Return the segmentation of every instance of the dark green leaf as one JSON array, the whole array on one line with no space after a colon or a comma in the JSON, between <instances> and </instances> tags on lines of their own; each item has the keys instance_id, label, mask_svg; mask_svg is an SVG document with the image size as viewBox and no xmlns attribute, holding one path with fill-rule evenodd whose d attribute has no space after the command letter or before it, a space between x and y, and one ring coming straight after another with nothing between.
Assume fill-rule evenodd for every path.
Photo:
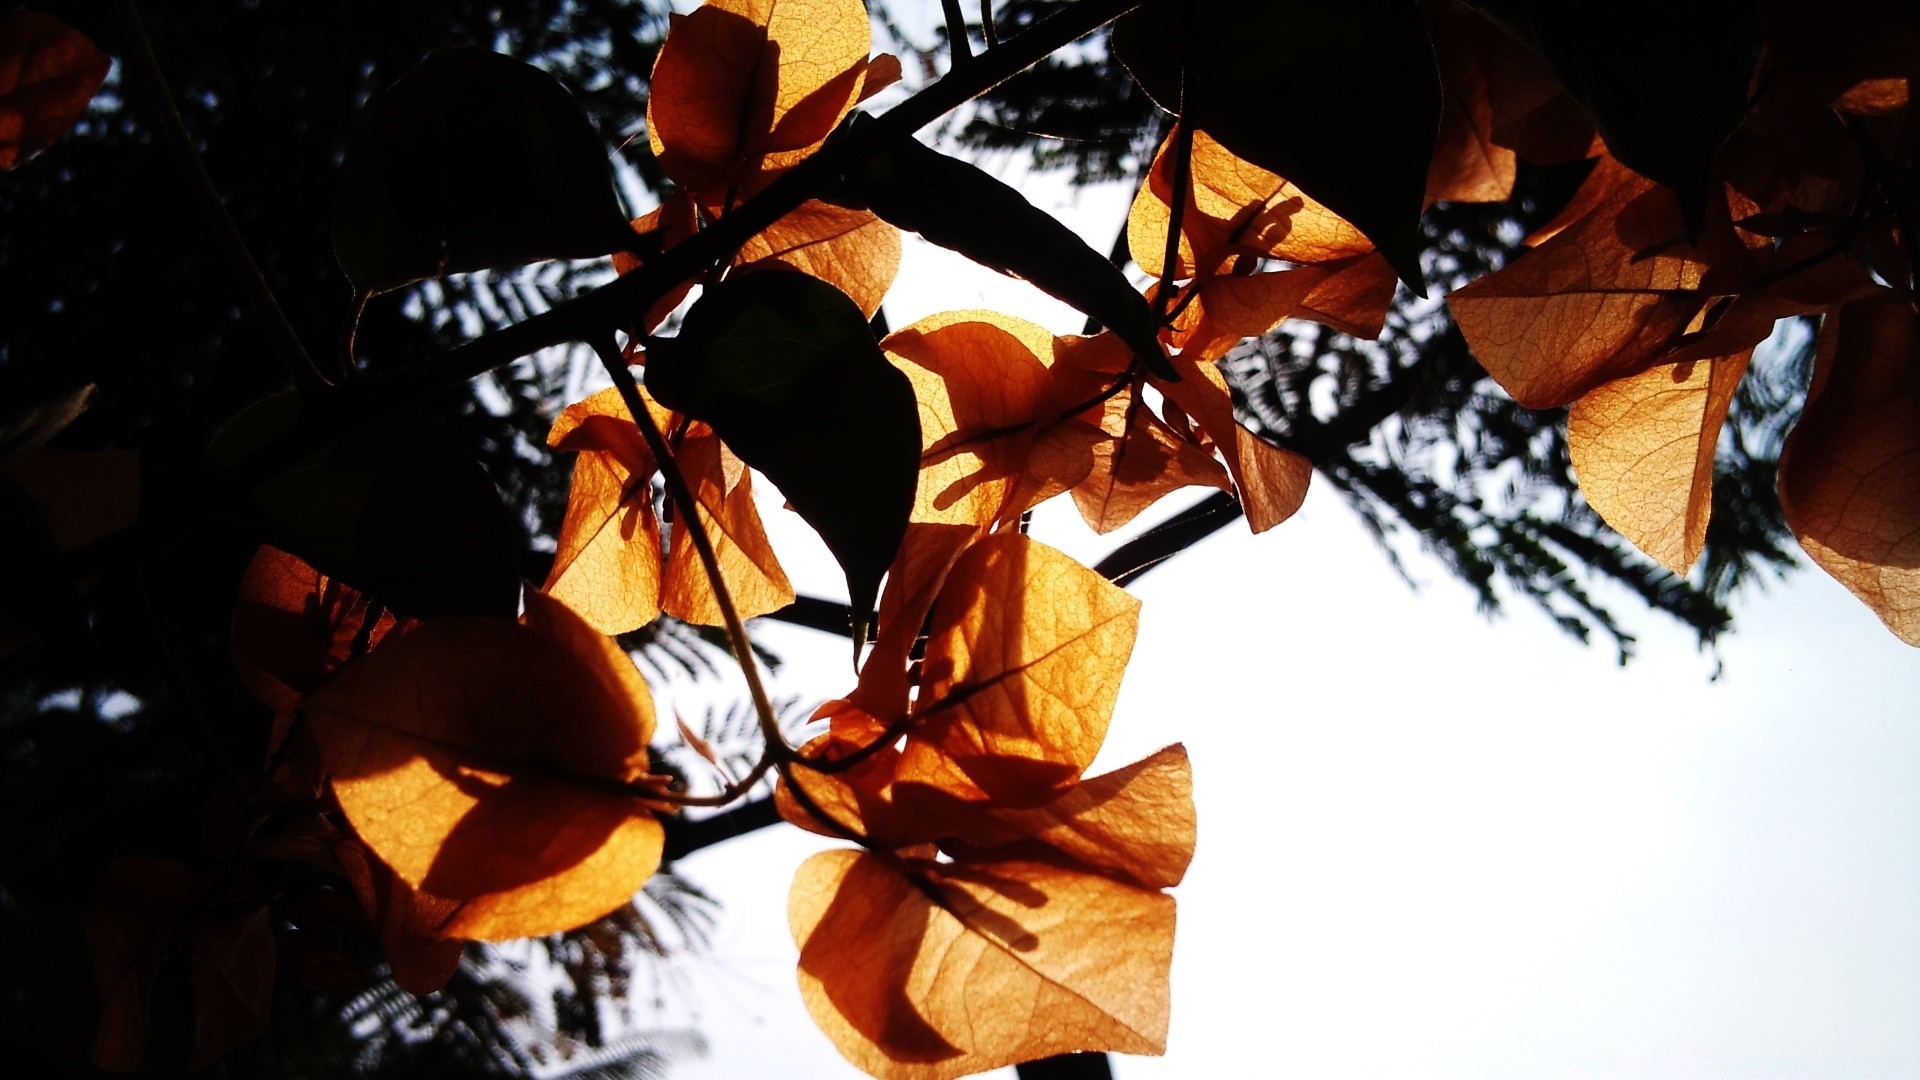
<instances>
[{"instance_id":1,"label":"dark green leaf","mask_svg":"<svg viewBox=\"0 0 1920 1080\"><path fill-rule=\"evenodd\" d=\"M545 72L509 57L473 48L438 49L372 103L350 140L341 169L334 208L333 235L336 254L354 289L366 296L428 277L561 258L589 258L608 254L631 242L632 233L617 195L607 149L565 89Z\"/></svg>"},{"instance_id":2,"label":"dark green leaf","mask_svg":"<svg viewBox=\"0 0 1920 1080\"><path fill-rule=\"evenodd\" d=\"M275 461L277 448L297 441L304 427L298 398L290 393L269 398L240 413L220 434L206 455L210 469L233 485L243 510L261 525L269 542L352 584L401 614L424 618L443 615L517 615L522 533L483 469L456 446L415 419L353 424L318 448L286 462Z\"/></svg>"},{"instance_id":3,"label":"dark green leaf","mask_svg":"<svg viewBox=\"0 0 1920 1080\"><path fill-rule=\"evenodd\" d=\"M991 269L1022 278L1111 328L1159 377L1179 379L1159 346L1152 309L1119 268L1052 216L1036 208L1016 190L969 163L944 155L906 135L888 142L880 152L854 166L827 196L832 202L872 212L898 228L918 232L929 242L954 250Z\"/></svg>"},{"instance_id":4,"label":"dark green leaf","mask_svg":"<svg viewBox=\"0 0 1920 1080\"><path fill-rule=\"evenodd\" d=\"M1594 123L1615 157L1637 172L1676 191L1688 226L1696 229L1703 220L1713 157L1721 144L1743 120L1758 47L1758 24L1751 0L1698 0L1686 3L1622 0L1601 4L1573 4L1558 0L1469 0L1514 36L1541 55Z\"/></svg>"},{"instance_id":5,"label":"dark green leaf","mask_svg":"<svg viewBox=\"0 0 1920 1080\"><path fill-rule=\"evenodd\" d=\"M1440 118L1440 84L1424 25L1413 0L1155 0L1117 21L1112 37L1114 51L1150 96L1240 157L1285 178L1353 224L1372 241L1412 289L1423 294L1418 223Z\"/></svg>"},{"instance_id":6,"label":"dark green leaf","mask_svg":"<svg viewBox=\"0 0 1920 1080\"><path fill-rule=\"evenodd\" d=\"M677 338L649 342L646 385L666 407L707 422L741 459L767 476L822 538L845 571L853 611L872 611L881 580L901 544L914 501L921 445L917 406L908 378L885 360L859 307L841 291L810 275L781 271L740 274L708 289L687 315Z\"/></svg>"}]
</instances>

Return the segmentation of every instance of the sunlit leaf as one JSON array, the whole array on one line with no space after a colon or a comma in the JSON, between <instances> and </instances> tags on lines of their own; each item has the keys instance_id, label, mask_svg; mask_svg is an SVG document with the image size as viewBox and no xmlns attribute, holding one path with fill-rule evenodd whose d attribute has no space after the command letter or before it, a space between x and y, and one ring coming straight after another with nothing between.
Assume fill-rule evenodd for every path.
<instances>
[{"instance_id":1,"label":"sunlit leaf","mask_svg":"<svg viewBox=\"0 0 1920 1080\"><path fill-rule=\"evenodd\" d=\"M874 1077L939 1080L1069 1051L1162 1052L1168 1015L1167 972L1171 959L1175 901L1161 892L1043 862L996 862L979 866L884 860L872 854L845 850L814 855L798 872L789 906L789 922L800 949L800 988L810 1013L844 1056Z\"/></svg>"},{"instance_id":2,"label":"sunlit leaf","mask_svg":"<svg viewBox=\"0 0 1920 1080\"><path fill-rule=\"evenodd\" d=\"M652 71L648 108L648 140L668 175L711 206L723 200L730 187L744 195L757 171L789 164L821 142L850 110L862 89L872 39L868 15L862 0L711 0L688 15L672 15L667 37Z\"/></svg>"},{"instance_id":3,"label":"sunlit leaf","mask_svg":"<svg viewBox=\"0 0 1920 1080\"><path fill-rule=\"evenodd\" d=\"M902 247L899 231L871 213L811 199L745 243L735 257L735 266L777 265L808 273L832 284L851 297L869 319L875 314L892 283L900 261Z\"/></svg>"},{"instance_id":4,"label":"sunlit leaf","mask_svg":"<svg viewBox=\"0 0 1920 1080\"><path fill-rule=\"evenodd\" d=\"M1501 202L1510 196L1517 173L1516 152L1494 140L1495 109L1489 75L1508 46L1501 32L1462 4L1449 2L1429 6L1429 27L1439 67L1442 101L1439 133L1427 178L1425 201Z\"/></svg>"},{"instance_id":5,"label":"sunlit leaf","mask_svg":"<svg viewBox=\"0 0 1920 1080\"><path fill-rule=\"evenodd\" d=\"M1360 230L1277 174L1238 157L1202 130L1194 135L1186 211L1183 215L1176 279L1193 278L1198 272L1219 270L1221 262L1248 251L1294 263L1323 263L1373 252L1375 246ZM1173 163L1169 152L1175 137L1170 135L1159 151L1129 213L1127 229L1132 257L1144 272L1156 276L1162 274L1173 187Z\"/></svg>"},{"instance_id":6,"label":"sunlit leaf","mask_svg":"<svg viewBox=\"0 0 1920 1080\"><path fill-rule=\"evenodd\" d=\"M1113 34L1113 50L1154 100L1247 161L1286 177L1368 236L1415 291L1422 291L1417 225L1441 112L1441 89L1425 27L1414 4L1388 0L1156 0L1117 21Z\"/></svg>"},{"instance_id":7,"label":"sunlit leaf","mask_svg":"<svg viewBox=\"0 0 1920 1080\"><path fill-rule=\"evenodd\" d=\"M1869 605L1900 639L1920 647L1920 321L1909 298L1885 291L1851 303L1829 317L1821 332L1814 379L1803 414L1788 439L1779 468L1779 491L1787 519L1809 556Z\"/></svg>"},{"instance_id":8,"label":"sunlit leaf","mask_svg":"<svg viewBox=\"0 0 1920 1080\"><path fill-rule=\"evenodd\" d=\"M634 236L615 190L609 151L565 89L548 74L523 62L481 49L459 47L438 49L372 102L350 140L341 165L333 218L334 250L348 279L360 294L379 293L426 277L561 258L606 256L631 244Z\"/></svg>"},{"instance_id":9,"label":"sunlit leaf","mask_svg":"<svg viewBox=\"0 0 1920 1080\"><path fill-rule=\"evenodd\" d=\"M657 866L664 834L648 803L647 744L654 728L650 696L628 656L556 601L529 592L523 619L447 618L429 622L340 671L305 707L333 778L336 797L359 836L410 885L463 904L444 929L448 935L492 940L556 932L583 924L625 903Z\"/></svg>"},{"instance_id":10,"label":"sunlit leaf","mask_svg":"<svg viewBox=\"0 0 1920 1080\"><path fill-rule=\"evenodd\" d=\"M1752 354L1751 347L1734 355L1655 366L1643 372L1596 387L1577 400L1569 414L1568 433L1572 463L1584 495L1605 521L1658 563L1683 576L1702 552L1710 510L1716 443L1737 386Z\"/></svg>"},{"instance_id":11,"label":"sunlit leaf","mask_svg":"<svg viewBox=\"0 0 1920 1080\"><path fill-rule=\"evenodd\" d=\"M1671 346L1705 301L1699 290L1711 257L1705 250L1685 244L1685 227L1672 193L1643 181L1625 183L1583 219L1511 264L1451 294L1448 304L1475 357L1516 401L1533 409L1564 405L1594 386L1633 373Z\"/></svg>"},{"instance_id":12,"label":"sunlit leaf","mask_svg":"<svg viewBox=\"0 0 1920 1080\"><path fill-rule=\"evenodd\" d=\"M942 843L957 859L974 863L1015 859L1053 862L1103 873L1146 888L1171 888L1183 880L1197 841L1191 770L1185 747L1176 744L1125 767L1081 782L1053 802L1031 809L990 808Z\"/></svg>"},{"instance_id":13,"label":"sunlit leaf","mask_svg":"<svg viewBox=\"0 0 1920 1080\"><path fill-rule=\"evenodd\" d=\"M920 439L912 386L883 356L859 307L837 288L807 274L776 271L737 275L707 290L687 315L678 337L649 344L647 385L660 403L707 423L744 462L766 475L822 538L845 572L854 611L871 611L884 572L895 557L912 508L918 474Z\"/></svg>"},{"instance_id":14,"label":"sunlit leaf","mask_svg":"<svg viewBox=\"0 0 1920 1080\"><path fill-rule=\"evenodd\" d=\"M913 769L931 768L912 759L929 757L950 763L989 797L1016 806L1046 802L1079 777L1101 745L1137 627L1139 601L1073 559L1014 531L992 535L967 549L949 575L932 614L913 729L905 751Z\"/></svg>"},{"instance_id":15,"label":"sunlit leaf","mask_svg":"<svg viewBox=\"0 0 1920 1080\"><path fill-rule=\"evenodd\" d=\"M1104 534L1124 525L1162 497L1184 487L1198 485L1231 490L1231 478L1221 464L1195 444L1178 436L1130 390L1112 397L1104 406L1106 428L1113 439L1095 448L1095 465L1088 478L1071 490L1075 502L1088 526Z\"/></svg>"},{"instance_id":16,"label":"sunlit leaf","mask_svg":"<svg viewBox=\"0 0 1920 1080\"><path fill-rule=\"evenodd\" d=\"M876 639L861 668L861 680L849 699L870 715L895 719L906 715L910 688L908 662L933 604L959 554L981 534L978 525L911 521L894 564L890 568L878 612Z\"/></svg>"},{"instance_id":17,"label":"sunlit leaf","mask_svg":"<svg viewBox=\"0 0 1920 1080\"><path fill-rule=\"evenodd\" d=\"M1230 472L1250 528L1258 534L1291 517L1303 503L1312 473L1312 463L1299 453L1274 446L1255 435L1234 418L1231 394L1222 375L1211 362L1198 362L1183 355L1175 362L1184 370L1182 382L1160 386L1161 391L1201 428L1214 444Z\"/></svg>"},{"instance_id":18,"label":"sunlit leaf","mask_svg":"<svg viewBox=\"0 0 1920 1080\"><path fill-rule=\"evenodd\" d=\"M600 632L615 635L632 631L652 621L660 612L662 565L660 525L654 508L652 479L657 465L615 388L609 388L564 410L549 433L548 444L556 450L577 451L566 513L558 535L554 561L543 590L573 610ZM660 410L655 422L665 421L666 410Z\"/></svg>"},{"instance_id":19,"label":"sunlit leaf","mask_svg":"<svg viewBox=\"0 0 1920 1080\"><path fill-rule=\"evenodd\" d=\"M918 406L922 447L914 521L987 526L1011 520L1043 498L1073 486L1088 475L1101 432L1068 416L1088 381L1057 378L1053 369L1055 336L1030 322L990 311L958 311L932 316L894 333L881 343L892 361L910 380ZM1050 439L1055 428L1068 429Z\"/></svg>"},{"instance_id":20,"label":"sunlit leaf","mask_svg":"<svg viewBox=\"0 0 1920 1080\"><path fill-rule=\"evenodd\" d=\"M54 142L75 124L108 74L112 62L87 37L56 17L33 11L13 11L0 18L0 168L12 168Z\"/></svg>"},{"instance_id":21,"label":"sunlit leaf","mask_svg":"<svg viewBox=\"0 0 1920 1080\"><path fill-rule=\"evenodd\" d=\"M714 548L722 575L741 618L749 618L783 608L794 600L794 591L774 552L752 494L751 473L706 424L693 423L679 440L675 458L694 493L701 521ZM661 608L682 621L714 626L724 623L713 588L685 527L675 523L661 590Z\"/></svg>"}]
</instances>

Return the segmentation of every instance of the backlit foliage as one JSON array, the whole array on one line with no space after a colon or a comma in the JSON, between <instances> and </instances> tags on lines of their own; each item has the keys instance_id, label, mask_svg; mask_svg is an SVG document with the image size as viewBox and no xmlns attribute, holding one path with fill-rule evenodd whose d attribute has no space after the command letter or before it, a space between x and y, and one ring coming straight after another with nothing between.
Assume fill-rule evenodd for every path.
<instances>
[{"instance_id":1,"label":"backlit foliage","mask_svg":"<svg viewBox=\"0 0 1920 1080\"><path fill-rule=\"evenodd\" d=\"M377 936L400 987L429 993L455 974L462 942L556 934L620 909L660 867L672 815L741 798L771 775L785 819L855 846L818 854L800 869L789 907L806 1007L849 1060L878 1077L943 1078L1074 1050L1162 1051L1178 885L1195 846L1190 771L1179 746L1090 779L1134 642L1140 604L1101 575L1023 534L1026 511L1063 494L1103 533L1185 486L1230 491L1256 533L1281 525L1301 507L1314 466L1245 426L1218 362L1292 319L1375 338L1401 286L1423 295L1418 214L1435 203L1507 201L1520 166L1589 161L1585 181L1518 259L1446 297L1476 361L1521 406L1568 410L1566 435L1585 498L1615 529L1676 575L1699 561L1713 509L1716 447L1754 352L1782 319L1818 320L1813 379L1778 472L1781 509L1807 552L1909 643L1920 645L1920 132L1910 88L1920 69L1920 11L1897 2L1558 5L1548 0L1078 0L976 55L954 24L950 73L889 110L871 105L902 68L877 54L861 0L711 0L670 26L650 75L647 140L672 190L629 225L589 122L539 69L471 47L437 53L373 101L343 163L332 238L358 298L447 273L566 257L611 257L618 280L507 332L371 376L357 365L353 323L339 364L317 364L288 333L280 352L297 389L236 416L206 456L230 509L267 539L237 587L229 652L241 683L275 718L252 808L231 808L232 856L205 867L143 857L107 863L86 914L103 1008L95 1061L108 1069L141 1068L155 1039L154 984L171 953L188 953L196 1068L262 1031L293 916L243 870L248 860L295 861L346 886L339 897ZM1114 52L1170 117L1125 226L1144 290L997 180L911 141L915 130L1010 75L1114 20ZM563 340L591 344L615 385L560 412L546 441L572 460L572 491L545 583L523 585L494 493L416 417L431 392ZM0 624L8 648L30 642L56 599L89 587L62 559L130 527L140 500L134 459L45 446L87 403L81 393L12 410L0 464L47 594ZM752 494L769 480L824 541L847 574L859 675L802 746L790 746L758 679L744 621L795 601ZM616 638L662 615L725 630L754 691L763 750L719 795L697 795L657 764L651 690ZM0 166L13 167L71 126L107 73L105 55L55 19L20 13L0 21ZM877 338L870 326L898 270L903 229L1031 282L1110 328L1062 336L994 311L948 311Z\"/></svg>"}]
</instances>

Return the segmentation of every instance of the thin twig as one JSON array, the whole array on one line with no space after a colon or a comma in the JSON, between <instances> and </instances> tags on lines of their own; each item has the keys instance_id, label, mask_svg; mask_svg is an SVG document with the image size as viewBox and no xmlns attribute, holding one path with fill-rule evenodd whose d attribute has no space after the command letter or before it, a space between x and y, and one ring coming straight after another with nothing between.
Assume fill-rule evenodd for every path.
<instances>
[{"instance_id":1,"label":"thin twig","mask_svg":"<svg viewBox=\"0 0 1920 1080\"><path fill-rule=\"evenodd\" d=\"M330 385L301 344L240 234L201 159L170 92L134 0L117 0L116 11L127 44L125 63L151 102L163 141L193 193L195 201L236 276L284 369L301 391L322 390Z\"/></svg>"},{"instance_id":2,"label":"thin twig","mask_svg":"<svg viewBox=\"0 0 1920 1080\"><path fill-rule=\"evenodd\" d=\"M941 0L950 49L952 70L959 71L974 59L971 49L964 15L959 0Z\"/></svg>"}]
</instances>

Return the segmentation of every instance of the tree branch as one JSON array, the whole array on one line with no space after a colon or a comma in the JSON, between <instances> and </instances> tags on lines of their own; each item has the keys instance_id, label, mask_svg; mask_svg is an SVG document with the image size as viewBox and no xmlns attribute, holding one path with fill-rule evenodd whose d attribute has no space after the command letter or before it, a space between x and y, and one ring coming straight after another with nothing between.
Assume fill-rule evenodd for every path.
<instances>
[{"instance_id":1,"label":"tree branch","mask_svg":"<svg viewBox=\"0 0 1920 1080\"><path fill-rule=\"evenodd\" d=\"M930 85L863 127L836 137L706 229L606 286L558 305L545 312L409 366L358 381L353 391L374 407L424 398L534 352L611 331L678 283L731 256L750 238L760 233L891 140L908 137L934 120L1137 6L1143 0L1081 0Z\"/></svg>"}]
</instances>

